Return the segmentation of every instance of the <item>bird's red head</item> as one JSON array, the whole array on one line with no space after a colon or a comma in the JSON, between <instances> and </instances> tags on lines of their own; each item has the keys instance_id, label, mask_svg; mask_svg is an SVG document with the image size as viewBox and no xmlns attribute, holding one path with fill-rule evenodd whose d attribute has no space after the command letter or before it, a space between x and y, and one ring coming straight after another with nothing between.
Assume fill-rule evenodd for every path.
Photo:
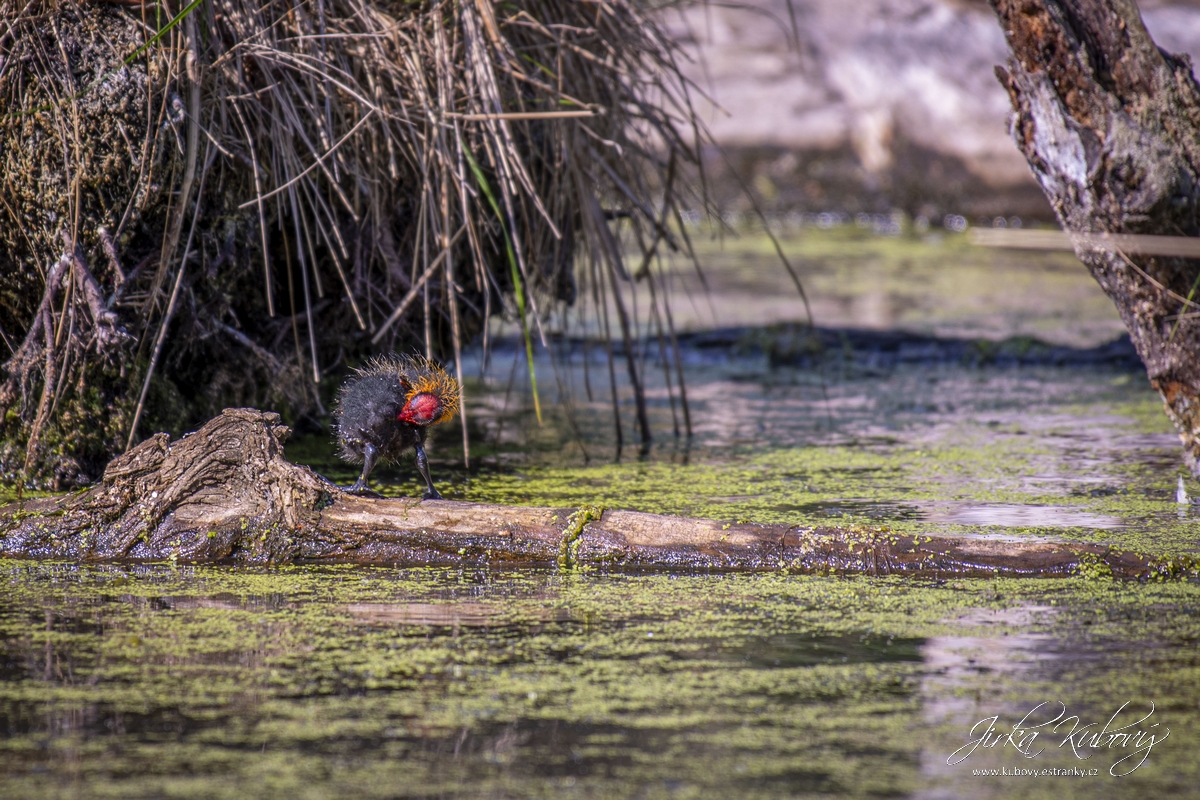
<instances>
[{"instance_id":1,"label":"bird's red head","mask_svg":"<svg viewBox=\"0 0 1200 800\"><path fill-rule=\"evenodd\" d=\"M413 395L406 403L397 416L397 420L418 426L426 426L438 421L443 414L444 408L442 401L434 394L426 392L422 392Z\"/></svg>"}]
</instances>

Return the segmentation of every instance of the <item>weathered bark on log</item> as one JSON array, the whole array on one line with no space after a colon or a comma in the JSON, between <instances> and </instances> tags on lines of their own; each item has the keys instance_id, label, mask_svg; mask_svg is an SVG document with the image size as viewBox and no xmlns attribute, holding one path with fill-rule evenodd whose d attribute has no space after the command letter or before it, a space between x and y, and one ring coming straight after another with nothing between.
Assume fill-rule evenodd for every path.
<instances>
[{"instance_id":1,"label":"weathered bark on log","mask_svg":"<svg viewBox=\"0 0 1200 800\"><path fill-rule=\"evenodd\" d=\"M324 561L502 567L532 566L752 570L881 574L1046 575L1105 569L1120 577L1190 574L1195 566L1166 563L1096 545L897 535L885 530L729 523L616 510L519 508L463 502L365 498L348 495L310 470L284 460L282 443L289 432L276 414L230 408L198 430L173 443L161 433L109 464L101 484L73 496L34 500L0 510L0 555L94 561L168 560L190 562L258 564Z\"/></svg>"},{"instance_id":2,"label":"weathered bark on log","mask_svg":"<svg viewBox=\"0 0 1200 800\"><path fill-rule=\"evenodd\" d=\"M1148 34L1133 0L992 0L1013 54L1006 68L997 67L997 75L1013 102L1012 133L1065 229L1073 231L1196 236L1200 231L1200 94L1188 56L1161 52ZM1200 292L1200 260L1116 253L1078 246L1076 252L1117 307L1149 375L1182 439L1187 466L1200 477Z\"/></svg>"}]
</instances>

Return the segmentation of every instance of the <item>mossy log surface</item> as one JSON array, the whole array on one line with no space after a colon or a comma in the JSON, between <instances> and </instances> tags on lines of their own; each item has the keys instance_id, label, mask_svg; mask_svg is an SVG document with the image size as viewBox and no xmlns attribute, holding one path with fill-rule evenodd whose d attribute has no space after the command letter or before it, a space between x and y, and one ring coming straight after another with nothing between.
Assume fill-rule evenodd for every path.
<instances>
[{"instance_id":1,"label":"mossy log surface","mask_svg":"<svg viewBox=\"0 0 1200 800\"><path fill-rule=\"evenodd\" d=\"M100 484L74 495L32 500L0 509L0 555L97 562L173 560L178 562L253 564L339 562L514 567L530 566L752 570L880 574L1058 575L1091 570L1120 577L1146 577L1171 572L1167 565L1099 545L896 535L882 529L834 528L726 522L593 508L524 508L463 502L365 498L348 494L307 468L286 461L282 445L289 432L276 414L247 409L228 409L198 430L174 442L160 433L110 463Z\"/></svg>"}]
</instances>

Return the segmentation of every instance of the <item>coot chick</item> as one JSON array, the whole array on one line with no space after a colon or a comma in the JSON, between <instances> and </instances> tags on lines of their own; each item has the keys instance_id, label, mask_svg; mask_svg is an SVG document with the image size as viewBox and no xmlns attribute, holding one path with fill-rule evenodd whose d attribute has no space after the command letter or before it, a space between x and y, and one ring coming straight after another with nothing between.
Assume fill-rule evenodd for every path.
<instances>
[{"instance_id":1,"label":"coot chick","mask_svg":"<svg viewBox=\"0 0 1200 800\"><path fill-rule=\"evenodd\" d=\"M415 450L417 468L428 486L424 499L441 499L430 478L424 447L428 426L451 420L458 410L460 393L457 381L436 364L420 356L392 356L376 358L346 381L339 391L334 416L341 457L350 462L363 464L361 476L347 491L356 494L375 494L368 488L368 476L379 459L394 460L407 450Z\"/></svg>"}]
</instances>

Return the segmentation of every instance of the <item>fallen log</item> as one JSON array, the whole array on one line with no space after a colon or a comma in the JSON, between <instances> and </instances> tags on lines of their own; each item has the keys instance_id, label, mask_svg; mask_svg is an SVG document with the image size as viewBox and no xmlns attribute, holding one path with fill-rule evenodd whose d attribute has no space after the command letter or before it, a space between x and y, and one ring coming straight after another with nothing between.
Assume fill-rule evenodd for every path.
<instances>
[{"instance_id":1,"label":"fallen log","mask_svg":"<svg viewBox=\"0 0 1200 800\"><path fill-rule=\"evenodd\" d=\"M198 430L174 442L160 433L109 464L99 485L73 495L29 500L0 509L0 556L99 562L152 561L246 564L338 562L468 566L472 567L651 568L938 575L1062 575L1076 573L1136 577L1195 575L1196 564L1163 561L1092 544L899 535L882 528L842 528L724 522L601 508L521 508L465 502L365 498L347 494L317 474L284 459L283 444L290 431L274 413L229 408Z\"/></svg>"}]
</instances>

